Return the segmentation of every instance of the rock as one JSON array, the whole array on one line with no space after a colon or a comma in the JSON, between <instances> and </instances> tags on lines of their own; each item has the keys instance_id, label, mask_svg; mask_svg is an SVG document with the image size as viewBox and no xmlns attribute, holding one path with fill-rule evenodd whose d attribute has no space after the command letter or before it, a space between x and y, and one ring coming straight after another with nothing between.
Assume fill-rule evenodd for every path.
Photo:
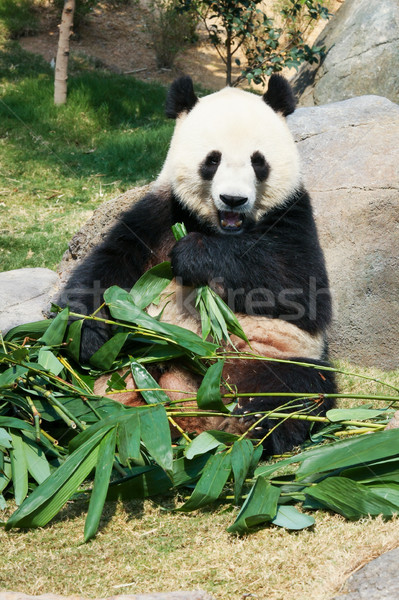
<instances>
[{"instance_id":1,"label":"rock","mask_svg":"<svg viewBox=\"0 0 399 600\"><path fill-rule=\"evenodd\" d=\"M333 357L350 360L361 365L393 369L399 366L398 342L399 338L399 262L397 250L399 246L399 178L398 174L399 154L399 107L386 99L374 96L366 96L324 106L299 109L287 119L301 152L305 183L312 196L321 242L325 252L334 298L334 320L330 335L330 347ZM148 190L147 186L130 191L105 204L96 211L91 219L73 239L60 267L64 278L72 265L103 237L105 231L114 221L119 212L127 207Z\"/></svg>"},{"instance_id":2,"label":"rock","mask_svg":"<svg viewBox=\"0 0 399 600\"><path fill-rule=\"evenodd\" d=\"M212 600L212 597L203 591L197 590L199 591L184 591L161 593L130 595L116 595L103 600ZM35 596L25 594L17 592L0 591L0 600L85 600L78 596L63 596L51 594L46 594Z\"/></svg>"},{"instance_id":3,"label":"rock","mask_svg":"<svg viewBox=\"0 0 399 600\"><path fill-rule=\"evenodd\" d=\"M395 102L399 102L399 3L395 0L347 0L328 23L316 41L316 46L326 46L326 54L320 65L303 64L291 82L302 106L318 105L367 94L377 94L388 98Z\"/></svg>"},{"instance_id":4,"label":"rock","mask_svg":"<svg viewBox=\"0 0 399 600\"><path fill-rule=\"evenodd\" d=\"M349 578L345 586L346 592L341 595L337 596L332 600L393 600L398 597L399 583L399 572L398 568L399 554L399 549L395 549L382 555L369 563Z\"/></svg>"},{"instance_id":5,"label":"rock","mask_svg":"<svg viewBox=\"0 0 399 600\"><path fill-rule=\"evenodd\" d=\"M99 244L105 236L106 232L110 229L117 219L121 212L128 209L131 205L145 195L149 189L150 185L145 185L140 187L134 188L115 198L106 202L96 209L91 218L85 223L83 227L72 239L67 250L64 255L58 269L62 279L65 280L75 264L77 260L86 255L91 249Z\"/></svg>"},{"instance_id":6,"label":"rock","mask_svg":"<svg viewBox=\"0 0 399 600\"><path fill-rule=\"evenodd\" d=\"M21 324L40 320L44 318L44 313L49 309L50 303L50 298L54 293L59 280L57 273L48 269L42 268L24 268L0 273L0 329L3 334L13 327Z\"/></svg>"},{"instance_id":7,"label":"rock","mask_svg":"<svg viewBox=\"0 0 399 600\"><path fill-rule=\"evenodd\" d=\"M325 253L334 302L334 318L330 333L330 348L333 358L348 359L363 366L377 366L384 369L393 369L399 367L399 260L398 256L399 240L399 106L382 97L366 96L323 106L298 109L289 119L289 125L298 144L302 159L305 184L311 194L321 242Z\"/></svg>"}]
</instances>

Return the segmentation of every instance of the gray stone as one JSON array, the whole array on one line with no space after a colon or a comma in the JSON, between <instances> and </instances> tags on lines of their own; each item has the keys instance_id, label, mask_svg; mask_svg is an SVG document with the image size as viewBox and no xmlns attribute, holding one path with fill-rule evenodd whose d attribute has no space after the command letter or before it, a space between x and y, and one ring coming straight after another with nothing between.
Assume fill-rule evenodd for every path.
<instances>
[{"instance_id":1,"label":"gray stone","mask_svg":"<svg viewBox=\"0 0 399 600\"><path fill-rule=\"evenodd\" d=\"M131 205L145 195L149 189L149 185L134 188L117 197L106 202L94 211L92 217L88 220L80 231L72 238L59 266L59 272L63 281L64 281L78 260L87 254L91 249L99 244L104 238L107 232L112 226L123 211L128 209Z\"/></svg>"},{"instance_id":2,"label":"gray stone","mask_svg":"<svg viewBox=\"0 0 399 600\"><path fill-rule=\"evenodd\" d=\"M311 194L321 242L325 253L334 300L334 316L330 334L330 349L333 357L347 359L362 365L391 369L399 367L399 256L399 107L383 97L367 96L322 106L298 109L289 119L289 124L296 140L301 154L305 184Z\"/></svg>"},{"instance_id":3,"label":"gray stone","mask_svg":"<svg viewBox=\"0 0 399 600\"><path fill-rule=\"evenodd\" d=\"M349 578L345 586L345 593L335 597L333 600L394 600L399 598L399 572L398 568L399 560L399 549L395 549L382 555L369 563Z\"/></svg>"},{"instance_id":4,"label":"gray stone","mask_svg":"<svg viewBox=\"0 0 399 600\"><path fill-rule=\"evenodd\" d=\"M130 595L117 595L102 600L212 600L212 597L203 591L199 590L197 591L184 591L159 593ZM51 594L46 594L35 596L25 594L17 592L0 591L0 600L85 600L79 596L63 596Z\"/></svg>"},{"instance_id":5,"label":"gray stone","mask_svg":"<svg viewBox=\"0 0 399 600\"><path fill-rule=\"evenodd\" d=\"M24 268L0 273L0 329L4 334L11 328L21 324L40 320L44 318L44 313L49 309L50 303L50 297L53 295L59 280L57 273L48 269L42 268Z\"/></svg>"},{"instance_id":6,"label":"gray stone","mask_svg":"<svg viewBox=\"0 0 399 600\"><path fill-rule=\"evenodd\" d=\"M395 102L399 102L399 4L397 0L346 0L324 29L316 42L316 46L326 46L326 54L320 65L303 64L292 80L293 87L300 100L300 105L318 105L367 94L377 94L388 98Z\"/></svg>"}]
</instances>

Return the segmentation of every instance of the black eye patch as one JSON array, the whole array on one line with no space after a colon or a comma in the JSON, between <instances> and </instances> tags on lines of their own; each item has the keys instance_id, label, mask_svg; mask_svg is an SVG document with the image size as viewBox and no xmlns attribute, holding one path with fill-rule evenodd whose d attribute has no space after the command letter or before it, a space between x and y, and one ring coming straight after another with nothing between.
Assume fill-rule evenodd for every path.
<instances>
[{"instance_id":1,"label":"black eye patch","mask_svg":"<svg viewBox=\"0 0 399 600\"><path fill-rule=\"evenodd\" d=\"M203 162L200 167L200 174L203 179L208 181L212 179L216 172L221 161L221 153L218 151L213 151L208 154Z\"/></svg>"},{"instance_id":2,"label":"black eye patch","mask_svg":"<svg viewBox=\"0 0 399 600\"><path fill-rule=\"evenodd\" d=\"M259 181L265 181L269 175L270 171L270 167L262 153L257 151L252 154L251 158L251 162L256 176Z\"/></svg>"}]
</instances>

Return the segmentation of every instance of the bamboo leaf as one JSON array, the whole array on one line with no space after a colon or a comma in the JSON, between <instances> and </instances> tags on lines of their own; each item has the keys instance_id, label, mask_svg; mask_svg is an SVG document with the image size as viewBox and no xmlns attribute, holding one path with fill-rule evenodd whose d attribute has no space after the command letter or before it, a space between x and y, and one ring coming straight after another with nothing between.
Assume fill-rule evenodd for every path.
<instances>
[{"instance_id":1,"label":"bamboo leaf","mask_svg":"<svg viewBox=\"0 0 399 600\"><path fill-rule=\"evenodd\" d=\"M72 322L69 326L67 331L66 338L68 341L67 350L71 357L79 364L80 356L81 334L84 321L83 319L79 319Z\"/></svg>"},{"instance_id":2,"label":"bamboo leaf","mask_svg":"<svg viewBox=\"0 0 399 600\"><path fill-rule=\"evenodd\" d=\"M23 324L15 327L11 329L5 334L4 339L6 341L13 341L17 339L23 339L28 336L36 339L45 333L48 328L49 328L53 321L51 318L46 320L42 320L30 323Z\"/></svg>"},{"instance_id":3,"label":"bamboo leaf","mask_svg":"<svg viewBox=\"0 0 399 600\"><path fill-rule=\"evenodd\" d=\"M28 369L20 365L16 365L8 368L2 373L0 375L0 387L7 387L14 383L19 377L23 377L28 371Z\"/></svg>"},{"instance_id":4,"label":"bamboo leaf","mask_svg":"<svg viewBox=\"0 0 399 600\"><path fill-rule=\"evenodd\" d=\"M294 506L288 505L280 505L277 510L277 514L272 521L272 524L291 530L300 530L314 525L315 521L313 517L297 510Z\"/></svg>"},{"instance_id":5,"label":"bamboo leaf","mask_svg":"<svg viewBox=\"0 0 399 600\"><path fill-rule=\"evenodd\" d=\"M116 334L101 346L90 358L90 364L101 370L106 370L110 369L114 361L118 355L130 333L128 332L121 332Z\"/></svg>"},{"instance_id":6,"label":"bamboo leaf","mask_svg":"<svg viewBox=\"0 0 399 600\"><path fill-rule=\"evenodd\" d=\"M224 360L219 360L209 367L204 377L197 394L197 401L198 407L202 410L215 410L219 412L227 413L229 412L222 401L220 389L222 372L224 364Z\"/></svg>"},{"instance_id":7,"label":"bamboo leaf","mask_svg":"<svg viewBox=\"0 0 399 600\"><path fill-rule=\"evenodd\" d=\"M12 478L12 471L11 462L6 460L2 452L0 452L0 458L2 459L2 463L0 471L0 494L7 487L10 482Z\"/></svg>"},{"instance_id":8,"label":"bamboo leaf","mask_svg":"<svg viewBox=\"0 0 399 600\"><path fill-rule=\"evenodd\" d=\"M53 319L43 335L39 339L44 345L49 346L59 345L63 342L66 330L68 325L69 313L69 308L66 308L61 312Z\"/></svg>"},{"instance_id":9,"label":"bamboo leaf","mask_svg":"<svg viewBox=\"0 0 399 600\"><path fill-rule=\"evenodd\" d=\"M327 508L341 514L348 519L357 519L363 516L371 515L374 516L381 514L385 516L391 516L395 513L399 513L399 504L394 504L373 492L372 488L343 477L329 477L316 485L304 490L307 495L315 499Z\"/></svg>"},{"instance_id":10,"label":"bamboo leaf","mask_svg":"<svg viewBox=\"0 0 399 600\"><path fill-rule=\"evenodd\" d=\"M155 266L144 273L134 285L130 292L134 302L140 309L143 309L156 300L173 278L173 273L171 267L170 262L166 261Z\"/></svg>"},{"instance_id":11,"label":"bamboo leaf","mask_svg":"<svg viewBox=\"0 0 399 600\"><path fill-rule=\"evenodd\" d=\"M112 316L116 319L139 325L147 329L161 334L181 347L200 356L204 355L213 354L216 349L216 345L202 341L200 337L190 331L178 326L160 322L140 310L134 303L132 298L128 292L116 286L113 286L104 292L104 298L108 306Z\"/></svg>"},{"instance_id":12,"label":"bamboo leaf","mask_svg":"<svg viewBox=\"0 0 399 600\"><path fill-rule=\"evenodd\" d=\"M254 450L253 444L247 439L245 438L241 440L238 440L233 444L231 456L232 466L234 477L234 500L236 504L238 504L244 482L248 472L251 466Z\"/></svg>"},{"instance_id":13,"label":"bamboo leaf","mask_svg":"<svg viewBox=\"0 0 399 600\"><path fill-rule=\"evenodd\" d=\"M314 473L320 472L320 473L341 468L363 464L381 459L388 458L399 454L399 429L392 429L353 439L340 441L328 446L322 446L316 449L312 450L302 463L297 472L297 479L300 480ZM296 460L301 456L299 455Z\"/></svg>"},{"instance_id":14,"label":"bamboo leaf","mask_svg":"<svg viewBox=\"0 0 399 600\"><path fill-rule=\"evenodd\" d=\"M343 470L340 474L342 476L363 483L369 483L375 481L379 481L384 482L388 481L399 482L399 458L395 458L379 462L370 463L366 465Z\"/></svg>"},{"instance_id":15,"label":"bamboo leaf","mask_svg":"<svg viewBox=\"0 0 399 600\"><path fill-rule=\"evenodd\" d=\"M61 508L91 471L96 463L98 451L98 444L107 431L101 430L96 433L67 458L64 463L33 491L21 506L15 511L6 524L6 529L14 527L36 527L45 525Z\"/></svg>"},{"instance_id":16,"label":"bamboo leaf","mask_svg":"<svg viewBox=\"0 0 399 600\"><path fill-rule=\"evenodd\" d=\"M130 364L131 372L137 388L146 391L141 391L141 394L148 404L156 404L170 402L170 399L164 391L160 389L160 387L154 378L150 374L145 367L133 359L131 359ZM144 388L149 388L148 391ZM156 388L155 390L150 388Z\"/></svg>"},{"instance_id":17,"label":"bamboo leaf","mask_svg":"<svg viewBox=\"0 0 399 600\"><path fill-rule=\"evenodd\" d=\"M337 422L349 420L359 421L370 420L374 419L381 416L389 416L389 412L385 409L376 410L372 409L362 408L350 408L348 409L332 409L326 412L326 417L332 422Z\"/></svg>"},{"instance_id":18,"label":"bamboo leaf","mask_svg":"<svg viewBox=\"0 0 399 600\"><path fill-rule=\"evenodd\" d=\"M11 438L10 434L4 429L0 427L0 446L4 448L10 448L12 447Z\"/></svg>"},{"instance_id":19,"label":"bamboo leaf","mask_svg":"<svg viewBox=\"0 0 399 600\"><path fill-rule=\"evenodd\" d=\"M23 501L27 495L28 491L28 471L23 440L20 434L16 432L11 432L12 444L12 448L10 451L10 456L12 472L12 478L14 489L15 502L19 506Z\"/></svg>"},{"instance_id":20,"label":"bamboo leaf","mask_svg":"<svg viewBox=\"0 0 399 600\"><path fill-rule=\"evenodd\" d=\"M132 415L125 421L119 424L118 431L118 443L119 457L120 461L123 465L127 464L129 459L139 460L140 454L140 423L139 414L137 413Z\"/></svg>"},{"instance_id":21,"label":"bamboo leaf","mask_svg":"<svg viewBox=\"0 0 399 600\"><path fill-rule=\"evenodd\" d=\"M187 512L201 508L214 501L220 496L231 472L231 455L225 452L221 452L210 457L205 466L202 474L191 496L179 510L183 512Z\"/></svg>"},{"instance_id":22,"label":"bamboo leaf","mask_svg":"<svg viewBox=\"0 0 399 600\"><path fill-rule=\"evenodd\" d=\"M272 520L275 516L277 512L277 504L280 494L280 489L272 485L263 478L259 477L252 488L237 517L234 523L227 529L231 533L236 533L240 534L247 533L249 529L263 522Z\"/></svg>"},{"instance_id":23,"label":"bamboo leaf","mask_svg":"<svg viewBox=\"0 0 399 600\"><path fill-rule=\"evenodd\" d=\"M89 505L88 513L86 518L84 532L84 538L86 542L96 535L108 490L114 460L117 432L117 428L115 427L104 436L99 445L98 450L98 457L96 467L94 483Z\"/></svg>"},{"instance_id":24,"label":"bamboo leaf","mask_svg":"<svg viewBox=\"0 0 399 600\"><path fill-rule=\"evenodd\" d=\"M166 472L170 476L172 476L173 468L173 460L170 429L169 424L165 409L161 404L144 406L139 413L140 419L141 438L148 451L152 457Z\"/></svg>"},{"instance_id":25,"label":"bamboo leaf","mask_svg":"<svg viewBox=\"0 0 399 600\"><path fill-rule=\"evenodd\" d=\"M191 460L197 456L206 453L222 444L226 445L233 442L237 441L237 435L222 431L216 430L211 430L200 433L186 448L184 452L187 459Z\"/></svg>"},{"instance_id":26,"label":"bamboo leaf","mask_svg":"<svg viewBox=\"0 0 399 600\"><path fill-rule=\"evenodd\" d=\"M32 441L23 436L26 461L28 470L37 483L40 484L49 477L51 473L49 464L44 453L43 449Z\"/></svg>"},{"instance_id":27,"label":"bamboo leaf","mask_svg":"<svg viewBox=\"0 0 399 600\"><path fill-rule=\"evenodd\" d=\"M186 227L184 223L175 223L172 227L172 231L176 241L178 241L187 235L187 231Z\"/></svg>"},{"instance_id":28,"label":"bamboo leaf","mask_svg":"<svg viewBox=\"0 0 399 600\"><path fill-rule=\"evenodd\" d=\"M54 354L54 353L47 349L41 348L38 355L38 364L46 370L57 376L60 374L64 367Z\"/></svg>"},{"instance_id":29,"label":"bamboo leaf","mask_svg":"<svg viewBox=\"0 0 399 600\"><path fill-rule=\"evenodd\" d=\"M215 301L226 324L226 326L229 332L249 343L248 339L237 318L233 311L229 307L216 293L215 296Z\"/></svg>"}]
</instances>

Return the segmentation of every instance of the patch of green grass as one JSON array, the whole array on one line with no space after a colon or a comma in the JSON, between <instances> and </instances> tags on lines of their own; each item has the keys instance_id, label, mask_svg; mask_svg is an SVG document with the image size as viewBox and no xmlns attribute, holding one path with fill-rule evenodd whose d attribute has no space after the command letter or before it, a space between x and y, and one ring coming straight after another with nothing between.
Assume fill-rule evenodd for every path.
<instances>
[{"instance_id":1,"label":"patch of green grass","mask_svg":"<svg viewBox=\"0 0 399 600\"><path fill-rule=\"evenodd\" d=\"M38 28L38 20L33 1L31 0L0 0L0 37L5 38L16 38L22 35L35 32Z\"/></svg>"},{"instance_id":2,"label":"patch of green grass","mask_svg":"<svg viewBox=\"0 0 399 600\"><path fill-rule=\"evenodd\" d=\"M53 71L46 62L21 49L17 43L9 42L0 49L0 190L0 271L26 266L55 268L75 231L79 229L100 203L134 186L156 178L165 157L173 127L163 116L166 90L161 85L142 83L131 78L93 69L90 65L72 62L68 88L68 100L66 105L56 107L53 102Z\"/></svg>"}]
</instances>

